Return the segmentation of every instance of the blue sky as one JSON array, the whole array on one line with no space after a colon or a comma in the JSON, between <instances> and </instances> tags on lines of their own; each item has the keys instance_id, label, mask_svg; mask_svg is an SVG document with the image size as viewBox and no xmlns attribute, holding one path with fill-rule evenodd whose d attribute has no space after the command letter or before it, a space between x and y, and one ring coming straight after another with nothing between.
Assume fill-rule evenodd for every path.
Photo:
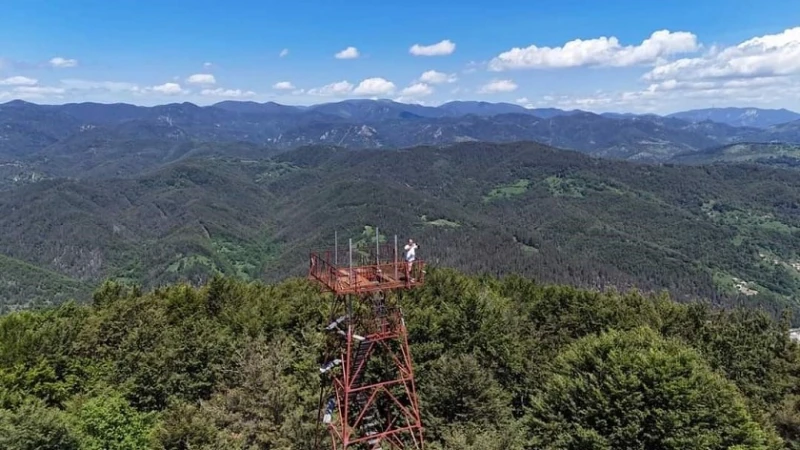
<instances>
[{"instance_id":1,"label":"blue sky","mask_svg":"<svg viewBox=\"0 0 800 450\"><path fill-rule=\"evenodd\" d=\"M79 101L124 102L148 105L184 101L206 104L233 99L299 104L321 103L351 98L387 98L433 105L452 100L505 101L532 107L578 108L595 111L639 111L668 112L685 108L720 106L800 107L800 1L710 0L647 2L641 0L477 1L407 0L403 2L331 1L170 1L6 0L0 7L0 101L21 98L39 103L62 103Z\"/></svg>"}]
</instances>

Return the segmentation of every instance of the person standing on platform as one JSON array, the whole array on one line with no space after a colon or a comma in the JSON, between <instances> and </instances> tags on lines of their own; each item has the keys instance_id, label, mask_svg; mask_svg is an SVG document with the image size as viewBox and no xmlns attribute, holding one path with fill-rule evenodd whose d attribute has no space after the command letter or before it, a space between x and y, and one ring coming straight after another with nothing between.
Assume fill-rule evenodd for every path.
<instances>
[{"instance_id":1,"label":"person standing on platform","mask_svg":"<svg viewBox=\"0 0 800 450\"><path fill-rule=\"evenodd\" d=\"M407 263L407 275L411 281L415 281L411 276L413 264L416 258L416 250L419 246L412 240L414 239L409 239L408 244L406 244L404 248L405 252L405 259Z\"/></svg>"}]
</instances>

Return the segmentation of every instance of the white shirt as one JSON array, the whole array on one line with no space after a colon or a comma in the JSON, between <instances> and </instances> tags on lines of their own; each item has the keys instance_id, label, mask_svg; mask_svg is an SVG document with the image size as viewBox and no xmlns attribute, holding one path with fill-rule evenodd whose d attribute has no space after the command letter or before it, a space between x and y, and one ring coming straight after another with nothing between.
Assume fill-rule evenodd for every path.
<instances>
[{"instance_id":1,"label":"white shirt","mask_svg":"<svg viewBox=\"0 0 800 450\"><path fill-rule=\"evenodd\" d=\"M404 249L406 250L406 256L407 258L411 258L415 257L415 251L417 248L417 244L415 243L413 244L409 244L405 245Z\"/></svg>"}]
</instances>

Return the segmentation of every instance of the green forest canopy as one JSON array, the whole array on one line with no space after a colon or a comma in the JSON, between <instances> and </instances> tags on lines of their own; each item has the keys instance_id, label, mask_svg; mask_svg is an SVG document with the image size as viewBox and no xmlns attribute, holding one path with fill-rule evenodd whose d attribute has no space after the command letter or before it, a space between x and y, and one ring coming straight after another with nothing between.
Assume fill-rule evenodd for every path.
<instances>
[{"instance_id":1,"label":"green forest canopy","mask_svg":"<svg viewBox=\"0 0 800 450\"><path fill-rule=\"evenodd\" d=\"M387 236L413 237L424 246L424 258L439 266L456 268L466 273L519 274L550 282L593 288L668 290L678 299L705 298L727 305L746 304L776 311L789 307L800 313L800 181L796 171L749 165L691 166L650 165L599 159L534 143L495 144L472 142L446 147L355 151L325 147L306 147L265 159L197 158L172 163L122 179L115 172L98 178L77 174L78 179L48 180L14 188L13 194L0 197L0 268L0 312L70 298L80 298L107 278L136 282L147 288L183 281L202 283L215 273L272 282L303 273L307 266L306 251L332 245L334 235L356 237L368 226L377 226ZM245 151L232 144L224 151Z\"/></svg>"},{"instance_id":2,"label":"green forest canopy","mask_svg":"<svg viewBox=\"0 0 800 450\"><path fill-rule=\"evenodd\" d=\"M517 275L504 278L466 276L450 269L429 270L426 285L401 297L409 330L427 437L430 449L578 449L652 448L757 449L800 448L799 347L788 338L788 316L779 321L752 309L721 311L702 304L679 304L664 295L647 297L639 293L594 292L556 285L543 285ZM319 392L318 364L330 299L306 280L290 279L271 285L216 277L200 289L177 284L146 292L108 282L95 293L91 306L69 303L47 309L17 312L0 317L0 447L8 449L191 449L235 448L312 449Z\"/></svg>"}]
</instances>

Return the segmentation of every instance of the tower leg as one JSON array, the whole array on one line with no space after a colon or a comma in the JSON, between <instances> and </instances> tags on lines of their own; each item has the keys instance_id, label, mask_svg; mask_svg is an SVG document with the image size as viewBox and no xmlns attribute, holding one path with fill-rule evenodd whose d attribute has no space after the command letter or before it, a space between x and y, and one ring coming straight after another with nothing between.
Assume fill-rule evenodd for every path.
<instances>
[{"instance_id":1,"label":"tower leg","mask_svg":"<svg viewBox=\"0 0 800 450\"><path fill-rule=\"evenodd\" d=\"M388 298L383 291L374 295L362 295L355 299L339 298L336 304L353 305L344 309L345 313L332 320L325 330L338 339L339 350L332 352L320 370L330 383L335 397L335 408L326 402L326 410L320 412L330 432L332 448L344 450L357 448L380 450L386 446L399 449L423 449L423 431L407 334L401 310L388 302Z\"/></svg>"}]
</instances>

